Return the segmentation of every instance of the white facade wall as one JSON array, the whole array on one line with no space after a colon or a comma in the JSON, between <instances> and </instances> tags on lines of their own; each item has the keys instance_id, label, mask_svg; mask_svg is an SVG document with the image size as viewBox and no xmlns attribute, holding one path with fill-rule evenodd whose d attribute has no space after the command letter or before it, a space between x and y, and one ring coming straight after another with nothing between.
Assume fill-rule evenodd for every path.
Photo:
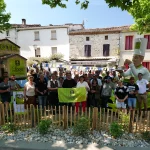
<instances>
[{"instance_id":1,"label":"white facade wall","mask_svg":"<svg viewBox=\"0 0 150 150\"><path fill-rule=\"evenodd\" d=\"M33 45L37 45L37 48L40 48L41 57L49 57L52 53L51 47L57 47L57 53L61 53L64 54L64 58L62 59L69 60L69 37L67 32L67 28L60 28L56 29L54 28L52 29L47 29L29 30L22 30L18 32L18 37L17 44L21 47L20 51L22 56L26 57L27 58L31 57L35 57L35 50ZM51 30L56 30L56 35L57 39L55 40L51 40ZM34 32L37 32L35 31L39 31L39 40L35 40L35 37Z\"/></svg>"},{"instance_id":2,"label":"white facade wall","mask_svg":"<svg viewBox=\"0 0 150 150\"><path fill-rule=\"evenodd\" d=\"M83 35L70 35L70 57L73 58L84 57L84 45L91 45L91 57L103 57L103 44L110 44L110 56L108 57L118 57L116 51L118 49L119 43L119 33L115 33L117 34L99 34ZM90 41L86 41L86 37L89 37L90 39ZM108 40L105 40L105 36L108 36ZM104 57L106 57L105 55Z\"/></svg>"},{"instance_id":3,"label":"white facade wall","mask_svg":"<svg viewBox=\"0 0 150 150\"><path fill-rule=\"evenodd\" d=\"M9 35L8 37L5 30L3 33L0 33L0 39L6 39L6 38L10 40L15 43L17 43L17 33L15 28L11 29L9 31Z\"/></svg>"},{"instance_id":4,"label":"white facade wall","mask_svg":"<svg viewBox=\"0 0 150 150\"><path fill-rule=\"evenodd\" d=\"M132 58L134 51L134 42L135 38L143 38L144 36L145 35L140 35L136 32L126 32L124 33L120 33L120 60L119 65L121 66L125 65L124 64L125 59L129 59L132 60ZM125 37L128 36L133 36L133 50L125 50ZM150 48L148 51L148 48L145 52L145 54L144 61L146 62L150 62ZM148 35L150 35L149 33Z\"/></svg>"}]
</instances>

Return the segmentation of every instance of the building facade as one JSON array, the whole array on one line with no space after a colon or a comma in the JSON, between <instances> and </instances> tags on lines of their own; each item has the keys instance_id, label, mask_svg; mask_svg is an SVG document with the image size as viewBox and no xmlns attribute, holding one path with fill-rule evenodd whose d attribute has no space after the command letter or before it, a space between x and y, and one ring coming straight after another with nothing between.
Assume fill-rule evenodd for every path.
<instances>
[{"instance_id":1,"label":"building facade","mask_svg":"<svg viewBox=\"0 0 150 150\"><path fill-rule=\"evenodd\" d=\"M8 38L10 40L20 46L20 55L26 57L24 58L35 57L49 57L54 54L63 54L64 56L64 58L62 59L69 61L69 31L82 29L84 28L82 24L72 24L58 25L54 25L50 24L49 26L42 26L39 24L31 24L33 25L26 24L26 20L24 19L22 19L22 24L12 24L12 29L9 30L0 34L0 39Z\"/></svg>"},{"instance_id":2,"label":"building facade","mask_svg":"<svg viewBox=\"0 0 150 150\"><path fill-rule=\"evenodd\" d=\"M120 63L119 61L120 66L123 66L124 64L125 59L129 59L132 60L132 58L134 51L134 42L135 38L143 38L143 37L148 39L147 48L145 52L145 58L144 56L143 66L145 66L149 71L150 69L150 33L140 35L136 32L133 32L129 30L129 25L128 28L126 30L122 30L120 33L120 42L119 46L120 52ZM125 67L128 68L128 66Z\"/></svg>"},{"instance_id":3,"label":"building facade","mask_svg":"<svg viewBox=\"0 0 150 150\"><path fill-rule=\"evenodd\" d=\"M70 56L71 64L74 65L93 66L102 67L107 66L112 67L119 64L118 63L120 58L119 55L120 55L119 50L119 39L120 34L119 34L121 29L117 27L115 28L110 28L90 29L85 29L77 31L72 31L69 33L70 39Z\"/></svg>"}]
</instances>

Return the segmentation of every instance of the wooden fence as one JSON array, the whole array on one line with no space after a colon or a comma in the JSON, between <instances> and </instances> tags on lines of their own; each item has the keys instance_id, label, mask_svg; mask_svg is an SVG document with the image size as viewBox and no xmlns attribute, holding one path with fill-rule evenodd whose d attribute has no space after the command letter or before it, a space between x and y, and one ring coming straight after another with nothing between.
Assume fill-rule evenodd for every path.
<instances>
[{"instance_id":1,"label":"wooden fence","mask_svg":"<svg viewBox=\"0 0 150 150\"><path fill-rule=\"evenodd\" d=\"M143 111L140 117L139 116L137 112L137 111L132 112L132 114L128 113L123 113L119 111L118 110L114 111L111 109L105 109L99 108L101 109L95 108L86 108L85 112L84 113L80 107L79 111L80 110L78 114L76 114L76 110L75 107L62 106L56 107L52 107L48 106L47 108L45 107L43 111L41 107L39 110L38 106L35 107L32 105L29 106L24 113L14 113L12 106L10 105L7 111L3 104L0 104L0 125L4 125L9 123L13 123L17 126L23 127L33 127L37 126L42 119L51 119L53 124L54 124L65 129L72 126L76 125L77 122L80 117L83 116L87 117L89 120L89 125L91 129L98 130L108 130L111 123L113 122L117 122L121 124L126 127L126 129L130 132L139 132L150 131L150 111L148 111L146 117L142 118Z\"/></svg>"}]
</instances>

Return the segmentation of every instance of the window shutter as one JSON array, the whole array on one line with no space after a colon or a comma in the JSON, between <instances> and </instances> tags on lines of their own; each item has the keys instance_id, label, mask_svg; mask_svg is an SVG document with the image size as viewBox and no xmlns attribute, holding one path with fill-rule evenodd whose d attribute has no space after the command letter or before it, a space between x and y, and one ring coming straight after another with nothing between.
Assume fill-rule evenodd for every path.
<instances>
[{"instance_id":1,"label":"window shutter","mask_svg":"<svg viewBox=\"0 0 150 150\"><path fill-rule=\"evenodd\" d=\"M56 39L56 30L51 30L51 39Z\"/></svg>"},{"instance_id":2,"label":"window shutter","mask_svg":"<svg viewBox=\"0 0 150 150\"><path fill-rule=\"evenodd\" d=\"M147 45L147 49L150 49L150 35L143 35L145 36L143 37L148 39Z\"/></svg>"},{"instance_id":3,"label":"window shutter","mask_svg":"<svg viewBox=\"0 0 150 150\"><path fill-rule=\"evenodd\" d=\"M35 36L35 40L39 40L39 31L35 31L37 32L34 32Z\"/></svg>"},{"instance_id":4,"label":"window shutter","mask_svg":"<svg viewBox=\"0 0 150 150\"><path fill-rule=\"evenodd\" d=\"M36 51L36 55L40 55L40 48L37 48Z\"/></svg>"},{"instance_id":5,"label":"window shutter","mask_svg":"<svg viewBox=\"0 0 150 150\"><path fill-rule=\"evenodd\" d=\"M57 47L52 47L52 55L57 54Z\"/></svg>"}]
</instances>

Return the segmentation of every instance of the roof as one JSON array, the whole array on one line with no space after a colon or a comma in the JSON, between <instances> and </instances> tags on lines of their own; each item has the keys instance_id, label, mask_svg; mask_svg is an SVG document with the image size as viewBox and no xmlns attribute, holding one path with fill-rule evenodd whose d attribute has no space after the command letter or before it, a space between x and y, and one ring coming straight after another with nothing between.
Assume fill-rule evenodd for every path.
<instances>
[{"instance_id":1,"label":"roof","mask_svg":"<svg viewBox=\"0 0 150 150\"><path fill-rule=\"evenodd\" d=\"M8 41L19 48L21 47L19 46L10 40L6 38L7 39L0 39L0 43L2 41Z\"/></svg>"},{"instance_id":2,"label":"roof","mask_svg":"<svg viewBox=\"0 0 150 150\"><path fill-rule=\"evenodd\" d=\"M27 60L27 59L18 54L5 54L7 55L0 56L0 60L2 60L10 58L16 56L18 56L26 60Z\"/></svg>"},{"instance_id":3,"label":"roof","mask_svg":"<svg viewBox=\"0 0 150 150\"><path fill-rule=\"evenodd\" d=\"M36 27L41 27L41 25L39 24L25 24L27 25L19 24L11 24L12 28L23 28Z\"/></svg>"},{"instance_id":4,"label":"roof","mask_svg":"<svg viewBox=\"0 0 150 150\"><path fill-rule=\"evenodd\" d=\"M104 28L100 28L90 29L86 29L74 31L69 32L69 35L74 35L89 34L98 34L111 33L120 32L125 30L129 30L130 29L130 25L125 26L113 27Z\"/></svg>"}]
</instances>

